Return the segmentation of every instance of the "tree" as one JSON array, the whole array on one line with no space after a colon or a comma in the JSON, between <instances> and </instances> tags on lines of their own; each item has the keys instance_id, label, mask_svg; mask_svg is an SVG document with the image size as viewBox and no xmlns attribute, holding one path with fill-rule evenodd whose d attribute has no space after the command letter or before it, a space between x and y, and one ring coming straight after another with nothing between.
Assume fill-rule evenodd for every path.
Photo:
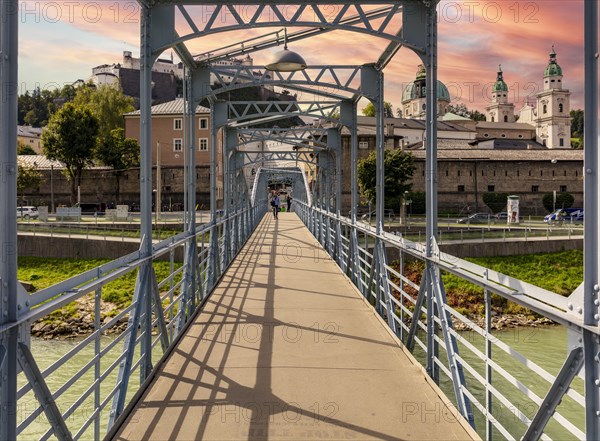
<instances>
[{"instance_id":1,"label":"tree","mask_svg":"<svg viewBox=\"0 0 600 441\"><path fill-rule=\"evenodd\" d=\"M71 184L71 203L75 204L77 200L77 188L81 183L83 169L92 164L93 154L98 134L99 124L97 118L87 109L78 107L72 103L67 103L57 112L51 118L47 128L42 134L43 152L49 159L63 162L65 166L65 174Z\"/></svg>"},{"instance_id":2,"label":"tree","mask_svg":"<svg viewBox=\"0 0 600 441\"><path fill-rule=\"evenodd\" d=\"M570 115L572 119L571 126L571 137L578 138L582 139L584 134L584 114L583 110L579 109L577 110L571 110Z\"/></svg>"},{"instance_id":3,"label":"tree","mask_svg":"<svg viewBox=\"0 0 600 441\"><path fill-rule=\"evenodd\" d=\"M31 189L39 187L42 179L42 175L36 168L19 164L18 163L17 186L17 190L21 197L21 206L24 202L24 195L26 189Z\"/></svg>"},{"instance_id":4,"label":"tree","mask_svg":"<svg viewBox=\"0 0 600 441\"><path fill-rule=\"evenodd\" d=\"M111 131L110 136L99 141L95 151L95 157L105 165L112 167L116 180L115 196L117 201L120 201L120 179L123 173L129 168L139 166L140 156L140 147L136 139L126 138L122 127Z\"/></svg>"},{"instance_id":5,"label":"tree","mask_svg":"<svg viewBox=\"0 0 600 441\"><path fill-rule=\"evenodd\" d=\"M373 117L375 116L375 108L373 104L374 103L369 102L366 107L362 108L362 112L364 116ZM384 101L384 116L387 118L392 118L394 117L393 108L392 104L390 102Z\"/></svg>"},{"instance_id":6,"label":"tree","mask_svg":"<svg viewBox=\"0 0 600 441\"><path fill-rule=\"evenodd\" d=\"M561 209L573 207L572 206L574 202L574 198L572 194L565 192L560 193L556 192L556 202L554 202L554 193L548 193L544 194L542 201L544 206L548 212L552 212L556 209L563 208Z\"/></svg>"},{"instance_id":7,"label":"tree","mask_svg":"<svg viewBox=\"0 0 600 441\"><path fill-rule=\"evenodd\" d=\"M100 141L110 138L112 130L124 127L123 114L134 110L133 103L133 98L124 95L119 85L103 85L96 87L92 82L78 88L73 101L76 106L88 109L97 119L99 123L99 129L98 133Z\"/></svg>"},{"instance_id":8,"label":"tree","mask_svg":"<svg viewBox=\"0 0 600 441\"><path fill-rule=\"evenodd\" d=\"M18 141L17 150L18 155L37 155L37 154L34 149L30 146L20 141Z\"/></svg>"},{"instance_id":9,"label":"tree","mask_svg":"<svg viewBox=\"0 0 600 441\"><path fill-rule=\"evenodd\" d=\"M483 193L482 197L483 201L490 209L493 213L497 213L504 209L507 205L508 194L502 193L488 192L490 193Z\"/></svg>"},{"instance_id":10,"label":"tree","mask_svg":"<svg viewBox=\"0 0 600 441\"><path fill-rule=\"evenodd\" d=\"M385 207L395 209L400 208L401 198L405 192L411 190L412 186L411 180L415 169L413 156L398 149L394 150L385 150L384 159L384 183ZM367 158L359 161L357 166L358 181L361 194L372 202L376 201L376 152L372 151Z\"/></svg>"},{"instance_id":11,"label":"tree","mask_svg":"<svg viewBox=\"0 0 600 441\"><path fill-rule=\"evenodd\" d=\"M485 121L486 119L485 115L480 112L476 110L469 110L465 104L461 103L453 104L448 106L448 112L453 113L457 115L472 119L474 121Z\"/></svg>"}]
</instances>

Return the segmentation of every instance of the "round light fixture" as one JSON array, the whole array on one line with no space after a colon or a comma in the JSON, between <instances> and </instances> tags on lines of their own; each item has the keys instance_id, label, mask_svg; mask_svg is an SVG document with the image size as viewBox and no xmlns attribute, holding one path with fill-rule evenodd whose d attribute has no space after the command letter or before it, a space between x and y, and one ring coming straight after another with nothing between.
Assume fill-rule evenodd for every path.
<instances>
[{"instance_id":1,"label":"round light fixture","mask_svg":"<svg viewBox=\"0 0 600 441\"><path fill-rule=\"evenodd\" d=\"M297 53L288 49L287 44L287 29L284 29L284 49L274 54L273 61L264 66L266 69L271 71L290 72L304 70L307 66L306 61Z\"/></svg>"}]
</instances>

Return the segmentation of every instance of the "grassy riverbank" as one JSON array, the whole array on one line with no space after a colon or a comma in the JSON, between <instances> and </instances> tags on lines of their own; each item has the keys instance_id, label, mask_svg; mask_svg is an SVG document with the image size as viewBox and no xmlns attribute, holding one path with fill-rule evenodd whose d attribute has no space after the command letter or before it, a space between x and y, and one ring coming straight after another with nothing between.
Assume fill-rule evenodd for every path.
<instances>
[{"instance_id":1,"label":"grassy riverbank","mask_svg":"<svg viewBox=\"0 0 600 441\"><path fill-rule=\"evenodd\" d=\"M32 291L37 291L48 287L81 273L99 266L110 261L109 259L67 259L28 257L19 257L18 264L18 280L32 284ZM34 335L75 335L85 333L93 329L93 321L94 299L93 294L88 294L45 317L33 325ZM105 285L102 290L101 321L109 317L115 316L121 309L130 305L134 290L137 271L132 272ZM153 263L158 281L166 278L170 272L170 263L165 261L157 261ZM177 268L181 264L175 264Z\"/></svg>"},{"instance_id":2,"label":"grassy riverbank","mask_svg":"<svg viewBox=\"0 0 600 441\"><path fill-rule=\"evenodd\" d=\"M557 293L566 297L583 281L583 252L579 250L573 250L556 253L476 258L467 258L467 260L501 273ZM443 274L443 280L447 295L449 304L459 312L466 315L480 315L484 313L483 294L483 289L465 281L451 274ZM494 312L501 315L524 314L529 314L528 310L514 303L510 303L499 296L493 294L492 301ZM415 283L419 283L423 268L423 263L419 261L407 263L405 272Z\"/></svg>"},{"instance_id":3,"label":"grassy riverbank","mask_svg":"<svg viewBox=\"0 0 600 441\"><path fill-rule=\"evenodd\" d=\"M557 253L502 257L475 258L467 260L565 296L570 294L583 280L583 252L575 250ZM42 289L108 262L108 260L55 259L31 257L19 257L18 279L32 284L34 291ZM91 294L68 305L46 317L34 325L34 335L42 335L46 337L75 335L87 332L93 328L93 295ZM444 274L443 279L448 298L449 304L465 315L476 316L483 314L483 289L450 274ZM135 286L136 271L105 285L102 291L102 314L101 321L108 317L113 317L120 310L130 304ZM531 315L527 310L494 294L492 302L494 312L498 315ZM406 264L405 272L414 282L419 283L423 268L422 262L413 261ZM158 281L163 279L169 275L169 262L156 261L154 265Z\"/></svg>"}]
</instances>

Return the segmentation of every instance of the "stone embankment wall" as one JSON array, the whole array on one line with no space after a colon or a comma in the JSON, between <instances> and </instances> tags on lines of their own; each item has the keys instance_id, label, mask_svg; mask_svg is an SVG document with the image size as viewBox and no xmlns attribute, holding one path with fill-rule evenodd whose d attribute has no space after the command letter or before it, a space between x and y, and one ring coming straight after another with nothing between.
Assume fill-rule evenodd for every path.
<instances>
[{"instance_id":1,"label":"stone embankment wall","mask_svg":"<svg viewBox=\"0 0 600 441\"><path fill-rule=\"evenodd\" d=\"M42 257L92 259L98 258L115 259L126 255L139 249L139 242L129 239L123 241L117 238L113 239L95 238L95 239L20 235L18 237L18 252L20 256L35 256ZM490 242L476 243L472 242L456 244L444 244L440 246L442 252L461 258L468 257L502 256L557 252L576 249L583 249L583 239L577 239L566 240L562 239L548 240L544 238L525 241L511 242ZM176 251L175 261L183 261L183 246ZM388 249L388 258L393 260L398 258L397 251ZM168 254L161 257L165 260L169 259Z\"/></svg>"}]
</instances>

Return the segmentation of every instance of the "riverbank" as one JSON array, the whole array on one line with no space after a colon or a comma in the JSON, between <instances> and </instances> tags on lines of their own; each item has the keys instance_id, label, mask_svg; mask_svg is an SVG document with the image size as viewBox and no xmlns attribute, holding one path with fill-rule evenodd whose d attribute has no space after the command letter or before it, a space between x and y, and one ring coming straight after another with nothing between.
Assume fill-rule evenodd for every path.
<instances>
[{"instance_id":1,"label":"riverbank","mask_svg":"<svg viewBox=\"0 0 600 441\"><path fill-rule=\"evenodd\" d=\"M64 312L58 311L48 318L37 321L31 326L31 335L46 340L58 339L63 340L85 337L94 331L94 300L92 296L86 296L70 305ZM497 331L520 327L542 327L556 325L552 321L546 318L523 314L502 314L491 317L491 329ZM100 324L106 324L120 311L116 306L107 302L101 302L101 311ZM110 328L106 334L108 335L122 333L127 327L128 320L126 316L119 320L116 325ZM453 318L453 328L459 331L470 331L470 326ZM474 324L485 329L485 318L481 316L469 316L468 318Z\"/></svg>"}]
</instances>

